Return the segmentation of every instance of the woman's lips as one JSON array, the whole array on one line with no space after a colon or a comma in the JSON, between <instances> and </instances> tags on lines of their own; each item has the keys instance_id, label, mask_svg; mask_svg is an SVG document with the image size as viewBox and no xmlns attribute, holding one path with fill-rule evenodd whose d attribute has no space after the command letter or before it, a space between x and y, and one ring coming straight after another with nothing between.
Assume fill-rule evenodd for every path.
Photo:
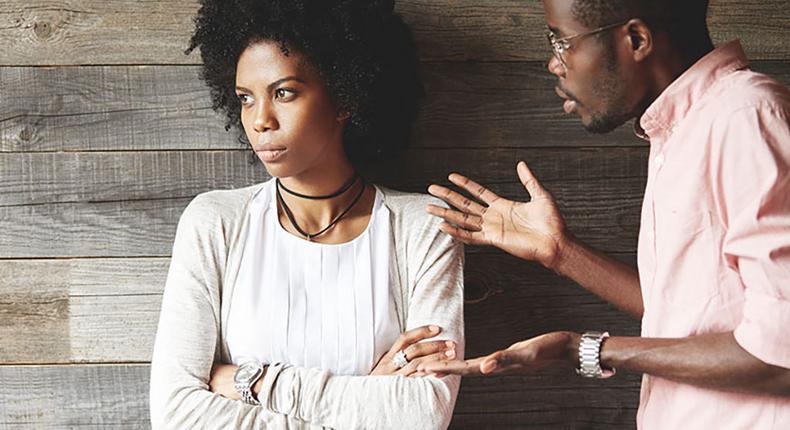
<instances>
[{"instance_id":1,"label":"woman's lips","mask_svg":"<svg viewBox=\"0 0 790 430\"><path fill-rule=\"evenodd\" d=\"M265 144L260 146L256 151L263 162L273 162L277 160L282 157L285 152L287 152L287 148L281 146L270 144Z\"/></svg>"}]
</instances>

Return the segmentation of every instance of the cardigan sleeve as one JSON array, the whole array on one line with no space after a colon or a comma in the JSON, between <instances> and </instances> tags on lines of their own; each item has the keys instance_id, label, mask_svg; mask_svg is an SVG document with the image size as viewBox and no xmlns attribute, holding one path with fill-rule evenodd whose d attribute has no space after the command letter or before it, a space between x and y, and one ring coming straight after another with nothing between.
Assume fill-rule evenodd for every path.
<instances>
[{"instance_id":1,"label":"cardigan sleeve","mask_svg":"<svg viewBox=\"0 0 790 430\"><path fill-rule=\"evenodd\" d=\"M380 429L399 428L432 429L446 428L449 424L460 383L460 376L433 377L371 376L334 376L323 370L291 367L286 364L276 364L268 367L259 398L264 408L275 413L285 414L316 425L340 429ZM427 220L421 225L411 225L406 229L411 231L408 257L410 292L408 306L407 329L431 323L444 327L443 337L458 342L457 353L462 359L464 349L463 316L463 246L438 230L438 219L420 216L420 220Z\"/></svg>"},{"instance_id":2,"label":"cardigan sleeve","mask_svg":"<svg viewBox=\"0 0 790 430\"><path fill-rule=\"evenodd\" d=\"M152 357L150 381L150 412L152 429L255 428L286 428L284 418L263 409L227 399L209 390L210 371L214 362L218 331L217 309L219 298L218 290L225 261L224 231L218 211L217 200L205 194L195 198L184 211L179 221L162 301L161 312Z\"/></svg>"}]
</instances>

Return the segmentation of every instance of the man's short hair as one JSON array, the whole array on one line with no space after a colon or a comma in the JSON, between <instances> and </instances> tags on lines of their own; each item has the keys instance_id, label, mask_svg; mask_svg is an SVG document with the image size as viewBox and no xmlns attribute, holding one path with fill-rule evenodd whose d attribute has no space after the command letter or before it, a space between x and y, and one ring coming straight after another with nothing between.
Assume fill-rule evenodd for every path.
<instances>
[{"instance_id":1,"label":"man's short hair","mask_svg":"<svg viewBox=\"0 0 790 430\"><path fill-rule=\"evenodd\" d=\"M668 33L673 44L679 48L685 46L688 38L707 34L706 18L709 0L575 0L572 10L575 17L578 21L591 29L636 18L642 19L653 31L662 31Z\"/></svg>"}]
</instances>

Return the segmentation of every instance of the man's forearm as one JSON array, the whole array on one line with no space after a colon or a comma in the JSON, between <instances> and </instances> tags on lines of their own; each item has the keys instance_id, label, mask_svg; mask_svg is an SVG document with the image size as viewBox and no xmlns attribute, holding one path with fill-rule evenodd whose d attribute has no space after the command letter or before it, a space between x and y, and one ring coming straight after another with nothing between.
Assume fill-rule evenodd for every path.
<instances>
[{"instance_id":1,"label":"man's forearm","mask_svg":"<svg viewBox=\"0 0 790 430\"><path fill-rule=\"evenodd\" d=\"M592 249L574 239L569 239L560 246L560 254L557 260L557 264L552 269L562 275L570 278L586 289L597 295L613 305L638 319L642 319L643 309L642 298L637 270L625 264Z\"/></svg>"},{"instance_id":2,"label":"man's forearm","mask_svg":"<svg viewBox=\"0 0 790 430\"><path fill-rule=\"evenodd\" d=\"M785 396L790 396L790 370L765 363L750 354L737 343L732 333L717 333L677 339L640 338L636 337L611 337L604 342L601 354L602 366L643 373L697 386L722 390Z\"/></svg>"}]
</instances>

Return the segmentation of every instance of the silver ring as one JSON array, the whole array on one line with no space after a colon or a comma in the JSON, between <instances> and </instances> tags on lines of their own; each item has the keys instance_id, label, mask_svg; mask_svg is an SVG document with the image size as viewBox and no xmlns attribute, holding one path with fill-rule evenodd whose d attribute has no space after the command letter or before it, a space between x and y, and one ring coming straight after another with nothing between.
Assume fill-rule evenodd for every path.
<instances>
[{"instance_id":1,"label":"silver ring","mask_svg":"<svg viewBox=\"0 0 790 430\"><path fill-rule=\"evenodd\" d=\"M409 364L409 360L407 359L406 354L403 350L399 350L395 355L392 360L393 365L397 368L400 369L404 367Z\"/></svg>"}]
</instances>

